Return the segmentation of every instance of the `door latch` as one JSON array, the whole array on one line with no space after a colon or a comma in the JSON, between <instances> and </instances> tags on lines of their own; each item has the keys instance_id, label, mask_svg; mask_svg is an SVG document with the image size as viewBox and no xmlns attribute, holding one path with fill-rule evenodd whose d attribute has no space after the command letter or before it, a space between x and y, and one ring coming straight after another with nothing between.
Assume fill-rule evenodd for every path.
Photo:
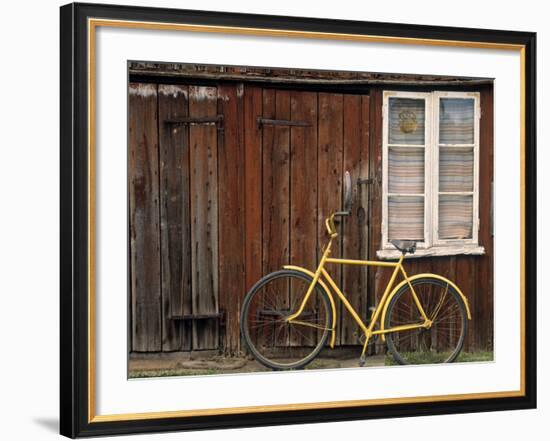
<instances>
[{"instance_id":1,"label":"door latch","mask_svg":"<svg viewBox=\"0 0 550 441\"><path fill-rule=\"evenodd\" d=\"M369 185L373 184L374 183L374 179L370 178L364 179L358 178L357 180L357 184L360 185L364 184Z\"/></svg>"}]
</instances>

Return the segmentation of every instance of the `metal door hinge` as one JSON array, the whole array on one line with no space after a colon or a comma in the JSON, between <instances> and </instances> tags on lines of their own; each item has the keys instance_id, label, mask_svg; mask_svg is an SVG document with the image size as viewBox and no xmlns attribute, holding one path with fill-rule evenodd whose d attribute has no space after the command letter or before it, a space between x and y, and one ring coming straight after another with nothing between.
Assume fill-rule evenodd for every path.
<instances>
[{"instance_id":1,"label":"metal door hinge","mask_svg":"<svg viewBox=\"0 0 550 441\"><path fill-rule=\"evenodd\" d=\"M215 319L223 321L225 317L224 310L216 313L200 313L194 314L172 315L170 318L173 320L196 321L197 320L206 320Z\"/></svg>"},{"instance_id":2,"label":"metal door hinge","mask_svg":"<svg viewBox=\"0 0 550 441\"><path fill-rule=\"evenodd\" d=\"M304 121L285 120L279 119L273 119L258 117L257 120L258 127L260 128L264 125L281 126L288 126L307 127L311 125L308 122Z\"/></svg>"},{"instance_id":3,"label":"metal door hinge","mask_svg":"<svg viewBox=\"0 0 550 441\"><path fill-rule=\"evenodd\" d=\"M220 114L215 116L199 117L184 117L164 120L164 123L168 125L216 125L218 130L223 130L224 115Z\"/></svg>"}]
</instances>

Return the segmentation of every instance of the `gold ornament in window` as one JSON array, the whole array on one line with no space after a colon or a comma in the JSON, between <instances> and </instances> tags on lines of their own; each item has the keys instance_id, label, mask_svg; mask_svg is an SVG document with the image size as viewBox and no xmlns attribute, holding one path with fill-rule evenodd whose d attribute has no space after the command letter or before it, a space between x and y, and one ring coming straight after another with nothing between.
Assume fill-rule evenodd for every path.
<instances>
[{"instance_id":1,"label":"gold ornament in window","mask_svg":"<svg viewBox=\"0 0 550 441\"><path fill-rule=\"evenodd\" d=\"M399 125L401 132L408 134L415 132L418 126L416 115L413 111L405 110L399 113L399 121L400 119Z\"/></svg>"}]
</instances>

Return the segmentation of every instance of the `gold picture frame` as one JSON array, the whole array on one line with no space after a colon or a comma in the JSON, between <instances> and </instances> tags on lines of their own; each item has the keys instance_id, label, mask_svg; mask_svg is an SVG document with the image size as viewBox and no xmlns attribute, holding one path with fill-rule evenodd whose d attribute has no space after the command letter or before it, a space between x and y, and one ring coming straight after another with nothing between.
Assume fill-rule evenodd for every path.
<instances>
[{"instance_id":1,"label":"gold picture frame","mask_svg":"<svg viewBox=\"0 0 550 441\"><path fill-rule=\"evenodd\" d=\"M534 340L535 276L535 251L525 247L526 242L535 243L535 126L535 77L535 35L530 33L423 27L393 24L380 24L263 16L259 17L234 14L135 8L131 7L70 4L61 8L61 52L62 158L65 164L74 164L61 170L62 193L61 248L62 279L61 298L62 317L61 342L62 356L61 377L61 433L70 437L209 427L231 427L319 420L320 412L325 412L324 420L349 419L424 414L426 408L434 413L534 407L536 371ZM505 50L519 53L521 66L520 85L521 94L520 125L521 173L520 192L521 196L520 317L521 361L519 390L434 396L426 396L244 407L100 415L96 411L96 362L95 254L95 183L97 178L95 157L96 109L96 32L101 27L243 35L283 38L298 38ZM86 238L85 242L75 241L75 237Z\"/></svg>"}]
</instances>

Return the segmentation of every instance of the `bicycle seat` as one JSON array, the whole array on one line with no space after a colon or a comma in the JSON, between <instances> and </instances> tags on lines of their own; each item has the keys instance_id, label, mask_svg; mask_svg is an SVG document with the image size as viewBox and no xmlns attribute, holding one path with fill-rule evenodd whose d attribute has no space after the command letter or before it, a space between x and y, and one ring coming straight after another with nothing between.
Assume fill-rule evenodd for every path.
<instances>
[{"instance_id":1,"label":"bicycle seat","mask_svg":"<svg viewBox=\"0 0 550 441\"><path fill-rule=\"evenodd\" d=\"M416 249L416 241L408 240L391 240L390 243L401 252L404 254L408 253L413 254L415 253Z\"/></svg>"}]
</instances>

